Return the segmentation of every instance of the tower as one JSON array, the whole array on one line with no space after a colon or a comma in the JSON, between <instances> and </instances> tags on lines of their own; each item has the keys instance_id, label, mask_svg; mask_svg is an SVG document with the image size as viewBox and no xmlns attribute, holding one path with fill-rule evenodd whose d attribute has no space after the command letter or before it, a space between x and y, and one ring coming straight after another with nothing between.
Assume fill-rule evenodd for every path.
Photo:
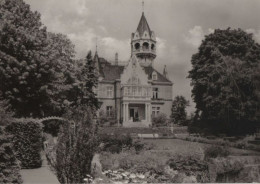
<instances>
[{"instance_id":1,"label":"tower","mask_svg":"<svg viewBox=\"0 0 260 184\"><path fill-rule=\"evenodd\" d=\"M155 59L156 55L156 40L154 32L152 31L151 30L145 17L144 12L142 12L142 15L136 31L135 33L132 33L131 38L131 55L136 55L136 56L139 60L140 64L143 66L149 66L153 64L153 60Z\"/></svg>"}]
</instances>

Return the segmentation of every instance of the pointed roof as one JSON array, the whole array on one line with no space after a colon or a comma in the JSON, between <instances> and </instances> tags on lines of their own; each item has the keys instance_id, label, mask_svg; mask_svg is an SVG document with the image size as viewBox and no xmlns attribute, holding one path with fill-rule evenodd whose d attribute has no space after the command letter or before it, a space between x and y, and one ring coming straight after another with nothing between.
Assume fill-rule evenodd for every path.
<instances>
[{"instance_id":1,"label":"pointed roof","mask_svg":"<svg viewBox=\"0 0 260 184\"><path fill-rule=\"evenodd\" d=\"M167 69L165 64L163 72L164 77L168 79L168 74Z\"/></svg>"},{"instance_id":2,"label":"pointed roof","mask_svg":"<svg viewBox=\"0 0 260 184\"><path fill-rule=\"evenodd\" d=\"M138 26L137 29L138 32L140 36L143 36L143 34L146 30L149 34L150 37L151 35L151 31L147 21L144 15L144 12L143 12Z\"/></svg>"}]
</instances>

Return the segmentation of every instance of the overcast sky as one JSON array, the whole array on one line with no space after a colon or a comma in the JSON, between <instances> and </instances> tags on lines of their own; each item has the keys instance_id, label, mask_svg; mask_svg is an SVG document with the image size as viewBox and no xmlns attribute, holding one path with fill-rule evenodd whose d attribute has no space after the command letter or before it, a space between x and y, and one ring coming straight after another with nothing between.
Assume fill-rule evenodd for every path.
<instances>
[{"instance_id":1,"label":"overcast sky","mask_svg":"<svg viewBox=\"0 0 260 184\"><path fill-rule=\"evenodd\" d=\"M190 61L192 54L196 53L201 42L204 36L212 32L217 28L225 29L229 27L234 28L241 28L249 32L254 34L255 40L260 41L260 0L170 0L144 0L144 11L150 28L154 31L157 38L157 57L155 63L155 67L158 71L162 72L164 65L167 65L169 77L173 82L173 97L177 95L184 95L191 103L191 92L190 81L186 78L191 67ZM53 32L66 34L71 40L75 46L78 58L84 58L89 50L95 51L96 37L98 38L98 50L99 56L113 61L115 52L119 52L119 60L126 61L130 58L130 37L131 33L136 31L142 12L142 0L39 0L24 0L31 5L32 10L40 12L42 21L49 31ZM193 111L195 106L192 102L191 106L188 111Z\"/></svg>"}]
</instances>

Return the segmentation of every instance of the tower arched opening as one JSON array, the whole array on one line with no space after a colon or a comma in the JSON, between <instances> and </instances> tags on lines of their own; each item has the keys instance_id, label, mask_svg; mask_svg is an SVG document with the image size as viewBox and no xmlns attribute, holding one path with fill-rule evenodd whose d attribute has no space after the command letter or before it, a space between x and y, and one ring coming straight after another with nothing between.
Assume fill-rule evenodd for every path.
<instances>
[{"instance_id":1,"label":"tower arched opening","mask_svg":"<svg viewBox=\"0 0 260 184\"><path fill-rule=\"evenodd\" d=\"M138 50L140 49L140 44L138 43L135 44L135 49Z\"/></svg>"},{"instance_id":2,"label":"tower arched opening","mask_svg":"<svg viewBox=\"0 0 260 184\"><path fill-rule=\"evenodd\" d=\"M143 50L148 50L149 48L149 44L146 42L144 42L143 45Z\"/></svg>"},{"instance_id":3,"label":"tower arched opening","mask_svg":"<svg viewBox=\"0 0 260 184\"><path fill-rule=\"evenodd\" d=\"M155 50L155 45L153 43L151 46L152 51L153 50Z\"/></svg>"}]
</instances>

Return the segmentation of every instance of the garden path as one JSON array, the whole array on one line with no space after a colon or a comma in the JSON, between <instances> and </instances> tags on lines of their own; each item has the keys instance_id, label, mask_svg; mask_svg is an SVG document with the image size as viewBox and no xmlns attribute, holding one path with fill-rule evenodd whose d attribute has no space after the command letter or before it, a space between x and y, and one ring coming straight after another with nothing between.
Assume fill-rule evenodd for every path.
<instances>
[{"instance_id":1,"label":"garden path","mask_svg":"<svg viewBox=\"0 0 260 184\"><path fill-rule=\"evenodd\" d=\"M22 177L23 181L24 184L59 184L59 181L58 181L56 176L55 175L50 169L47 163L47 160L44 154L43 154L42 158L43 160L42 167L35 169L22 169L21 172Z\"/></svg>"}]
</instances>

